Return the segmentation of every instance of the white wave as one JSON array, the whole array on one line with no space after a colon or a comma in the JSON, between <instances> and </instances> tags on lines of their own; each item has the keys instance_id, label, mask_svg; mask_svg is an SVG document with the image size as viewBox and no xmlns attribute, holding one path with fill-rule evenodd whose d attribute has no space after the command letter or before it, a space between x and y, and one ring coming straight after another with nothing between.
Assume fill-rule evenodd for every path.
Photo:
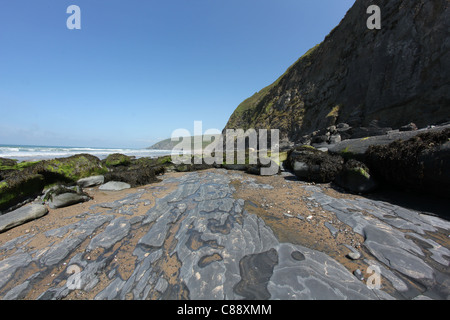
<instances>
[{"instance_id":1,"label":"white wave","mask_svg":"<svg viewBox=\"0 0 450 320\"><path fill-rule=\"evenodd\" d=\"M1 153L4 154L2 153L15 152L19 152L19 148L7 147L0 147L0 153Z\"/></svg>"},{"instance_id":2,"label":"white wave","mask_svg":"<svg viewBox=\"0 0 450 320\"><path fill-rule=\"evenodd\" d=\"M81 147L62 147L40 146L0 146L0 157L16 159L20 161L47 160L46 159L62 158L84 153L93 155L101 159L105 158L109 155L115 153L119 153L138 158L143 157L155 157L172 154L170 150L157 150L141 149L119 148L103 148Z\"/></svg>"}]
</instances>

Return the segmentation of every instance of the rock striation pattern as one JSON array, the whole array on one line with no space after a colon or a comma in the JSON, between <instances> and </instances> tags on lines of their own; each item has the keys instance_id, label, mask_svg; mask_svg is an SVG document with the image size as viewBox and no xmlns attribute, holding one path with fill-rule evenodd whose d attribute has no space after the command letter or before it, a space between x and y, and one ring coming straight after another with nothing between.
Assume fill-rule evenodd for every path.
<instances>
[{"instance_id":1,"label":"rock striation pattern","mask_svg":"<svg viewBox=\"0 0 450 320\"><path fill-rule=\"evenodd\" d=\"M442 299L450 295L450 277L448 271L450 251L429 238L426 234L441 230L450 231L450 223L436 217L432 217L381 202L362 198L354 199L337 199L323 193L320 187L287 180L287 183L301 184L311 195L309 201L335 214L337 218L365 238L364 246L373 256L371 263L380 267L384 278L395 287L393 292L369 287L342 264L324 253L298 244L280 242L274 233L262 218L247 211L245 200L233 198L236 190L233 181L254 189L271 190L268 186L223 169L195 172L172 177L165 177L161 184L131 191L126 197L113 202L93 204L88 211L76 216L72 222L41 234L27 233L0 245L0 298L5 299L62 299L77 298L79 294L91 299L219 299L381 299L427 297ZM145 195L156 191L167 192L151 203L144 199ZM33 242L38 236L49 245L37 249Z\"/></svg>"}]
</instances>

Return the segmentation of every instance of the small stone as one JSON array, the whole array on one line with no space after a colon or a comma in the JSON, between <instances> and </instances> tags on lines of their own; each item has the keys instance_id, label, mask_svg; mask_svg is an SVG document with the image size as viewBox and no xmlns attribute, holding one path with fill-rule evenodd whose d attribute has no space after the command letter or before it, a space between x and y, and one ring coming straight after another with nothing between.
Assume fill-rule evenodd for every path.
<instances>
[{"instance_id":1,"label":"small stone","mask_svg":"<svg viewBox=\"0 0 450 320\"><path fill-rule=\"evenodd\" d=\"M361 254L358 252L351 252L347 254L347 257L353 260L357 260L361 258Z\"/></svg>"},{"instance_id":2,"label":"small stone","mask_svg":"<svg viewBox=\"0 0 450 320\"><path fill-rule=\"evenodd\" d=\"M363 275L360 269L356 269L353 273L357 279L359 279L361 281L365 280L364 279Z\"/></svg>"},{"instance_id":3,"label":"small stone","mask_svg":"<svg viewBox=\"0 0 450 320\"><path fill-rule=\"evenodd\" d=\"M291 253L291 256L294 260L299 261L303 261L305 260L305 256L300 252L299 251L295 251Z\"/></svg>"}]
</instances>

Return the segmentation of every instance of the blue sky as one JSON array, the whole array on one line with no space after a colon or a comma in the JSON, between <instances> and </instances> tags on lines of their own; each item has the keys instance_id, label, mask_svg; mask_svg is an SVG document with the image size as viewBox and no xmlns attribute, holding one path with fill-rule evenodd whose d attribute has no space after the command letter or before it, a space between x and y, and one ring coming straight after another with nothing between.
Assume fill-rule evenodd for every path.
<instances>
[{"instance_id":1,"label":"blue sky","mask_svg":"<svg viewBox=\"0 0 450 320\"><path fill-rule=\"evenodd\" d=\"M307 50L320 42L342 19L355 0L106 0L3 0L0 4L0 144L16 144L109 147L147 147L158 141L170 137L174 129L183 128L193 132L194 120L203 121L203 130L214 128L222 130L231 114L240 102L274 81ZM70 30L66 27L67 9L71 5L78 5L81 10L81 30Z\"/></svg>"}]
</instances>

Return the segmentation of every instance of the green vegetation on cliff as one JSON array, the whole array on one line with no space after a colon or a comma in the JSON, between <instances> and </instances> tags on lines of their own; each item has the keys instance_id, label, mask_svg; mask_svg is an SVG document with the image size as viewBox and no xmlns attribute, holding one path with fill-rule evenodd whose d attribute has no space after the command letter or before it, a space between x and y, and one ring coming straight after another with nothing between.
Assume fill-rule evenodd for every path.
<instances>
[{"instance_id":1,"label":"green vegetation on cliff","mask_svg":"<svg viewBox=\"0 0 450 320\"><path fill-rule=\"evenodd\" d=\"M245 124L241 123L242 117L247 118L245 113L254 113L254 111L260 102L261 103L266 98L273 89L277 87L282 80L290 71L296 64L302 61L306 61L311 55L321 44L317 44L317 45L310 49L302 56L292 65L274 82L253 95L245 100L236 108L229 121L226 128L242 128L245 130L251 127L256 127L254 122L257 114L253 114L253 116L250 123ZM275 101L271 100L267 102L264 112L269 113Z\"/></svg>"}]
</instances>

